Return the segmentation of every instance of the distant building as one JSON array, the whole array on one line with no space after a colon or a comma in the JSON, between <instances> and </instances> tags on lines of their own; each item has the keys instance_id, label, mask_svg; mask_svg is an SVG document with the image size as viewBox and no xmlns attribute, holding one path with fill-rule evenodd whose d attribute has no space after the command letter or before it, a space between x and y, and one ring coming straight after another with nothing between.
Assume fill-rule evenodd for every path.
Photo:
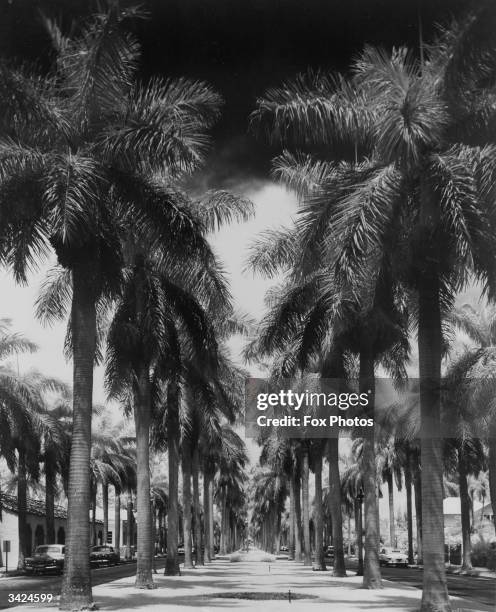
<instances>
[{"instance_id":1,"label":"distant building","mask_svg":"<svg viewBox=\"0 0 496 612\"><path fill-rule=\"evenodd\" d=\"M461 509L459 497L448 497L443 500L444 525L446 530L449 534L454 536L461 535ZM476 531L480 529L485 532L488 537L494 536L494 515L491 503L487 503L483 506L479 501L474 501L473 513L474 519L474 523L472 526Z\"/></svg>"}]
</instances>

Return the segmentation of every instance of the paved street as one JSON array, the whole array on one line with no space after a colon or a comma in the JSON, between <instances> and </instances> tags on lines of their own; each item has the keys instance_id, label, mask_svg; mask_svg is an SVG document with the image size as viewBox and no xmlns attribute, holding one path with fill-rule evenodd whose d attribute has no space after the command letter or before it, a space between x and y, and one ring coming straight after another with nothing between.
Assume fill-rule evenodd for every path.
<instances>
[{"instance_id":1,"label":"paved street","mask_svg":"<svg viewBox=\"0 0 496 612\"><path fill-rule=\"evenodd\" d=\"M485 605L496 607L496 579L455 575L448 574L448 582L450 595L467 598ZM417 569L391 568L381 568L383 578L397 582L401 582L418 588L422 588L422 570Z\"/></svg>"},{"instance_id":2,"label":"paved street","mask_svg":"<svg viewBox=\"0 0 496 612\"><path fill-rule=\"evenodd\" d=\"M93 589L94 600L101 611L135 612L140 609L149 612L161 612L165 609L172 609L176 612L189 612L193 609L200 609L205 612L234 609L238 612L256 612L262 609L272 612L288 612L289 601L293 601L292 610L307 610L311 612L327 612L331 609L347 612L376 609L391 612L411 612L420 606L421 590L402 582L385 580L383 589L375 591L361 589L361 578L351 574L345 578L335 578L330 573L314 572L312 568L279 559L267 559L266 553L254 550L246 554L236 555L236 562L230 562L229 558L220 558L208 566L183 571L181 576L167 577L161 571L154 577L157 589L142 591L134 588L134 577L131 575L106 584L100 584ZM479 601L453 596L452 602L453 610L465 610L494 612L494 605L486 605ZM57 605L55 601L50 605L18 605L11 612L39 611L56 611ZM484 590L488 580L472 578L480 587L478 591ZM386 570L387 575L401 577L400 570ZM407 580L413 576L407 569L403 576Z\"/></svg>"},{"instance_id":3,"label":"paved street","mask_svg":"<svg viewBox=\"0 0 496 612\"><path fill-rule=\"evenodd\" d=\"M493 609L496 603L496 580L489 578L448 575L449 590L452 596L471 600L482 609ZM0 610L19 604L8 604L7 597L9 593L51 593L59 595L61 576L44 576L28 577L23 576L14 578L0 579ZM329 574L325 575L313 573L308 574L308 568L298 567L286 561L279 561L271 568L264 564L257 564L259 572L264 570L270 574L263 577L269 581L266 586L276 586L279 574L287 572L307 575L306 580L317 581L322 586L327 584L331 587L334 581ZM193 580L196 573L205 588L209 584L219 589L223 586L221 576L224 570L232 572L241 568L238 564L226 564L222 561L217 564L217 571L212 567L196 572L186 572L189 578L184 577L174 582L174 587L178 588L182 582ZM94 587L132 576L135 572L135 562L114 567L94 569L92 573ZM418 569L382 568L383 578L391 581L399 586L406 585L420 589L422 584L422 571ZM165 560L161 559L157 561L157 569L163 569ZM360 580L355 579L349 583L354 588L359 587ZM348 580L341 583L345 594ZM162 582L161 571L156 577ZM258 575L256 585L262 577Z\"/></svg>"},{"instance_id":4,"label":"paved street","mask_svg":"<svg viewBox=\"0 0 496 612\"><path fill-rule=\"evenodd\" d=\"M57 597L60 593L61 575L48 575L30 576L21 576L9 578L0 578L0 610L18 605L17 603L8 604L8 594L37 593L52 594ZM109 567L96 568L92 570L92 580L93 586L107 583L122 578L133 575L136 571L136 562ZM157 565L157 569L163 569L165 564L165 559L156 559Z\"/></svg>"}]
</instances>

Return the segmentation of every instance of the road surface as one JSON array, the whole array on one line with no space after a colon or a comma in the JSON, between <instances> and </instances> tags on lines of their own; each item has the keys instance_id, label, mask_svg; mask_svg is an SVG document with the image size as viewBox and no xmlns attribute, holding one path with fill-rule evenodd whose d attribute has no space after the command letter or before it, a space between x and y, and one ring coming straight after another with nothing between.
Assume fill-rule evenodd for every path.
<instances>
[{"instance_id":1,"label":"road surface","mask_svg":"<svg viewBox=\"0 0 496 612\"><path fill-rule=\"evenodd\" d=\"M20 604L16 603L8 604L8 593L52 593L55 597L60 591L61 576L44 575L42 576L21 576L13 578L0 578L0 610ZM496 610L496 580L491 578L453 575L447 575L450 595L466 598L489 607L494 606ZM411 568L381 568L383 578L395 582L400 582L418 588L422 588L422 570ZM114 567L92 569L92 576L93 586L135 574L136 566L135 562ZM157 559L157 570L163 569L165 563L165 559Z\"/></svg>"},{"instance_id":2,"label":"road surface","mask_svg":"<svg viewBox=\"0 0 496 612\"><path fill-rule=\"evenodd\" d=\"M9 578L0 578L0 609L3 609L20 605L19 602L8 603L8 593L18 594L42 593L46 594L51 593L54 597L60 595L61 575L45 574L47 575L21 576ZM117 566L96 568L92 570L92 582L93 586L115 580L132 575L136 572L136 562L122 564ZM165 565L165 558L156 559L156 564L157 570L163 569Z\"/></svg>"},{"instance_id":3,"label":"road surface","mask_svg":"<svg viewBox=\"0 0 496 612\"><path fill-rule=\"evenodd\" d=\"M492 578L463 576L457 575L447 574L449 594L453 596L463 597L482 604L496 607L496 579ZM401 582L420 589L422 588L422 570L414 568L392 568L382 567L381 571L383 578L396 582Z\"/></svg>"}]
</instances>

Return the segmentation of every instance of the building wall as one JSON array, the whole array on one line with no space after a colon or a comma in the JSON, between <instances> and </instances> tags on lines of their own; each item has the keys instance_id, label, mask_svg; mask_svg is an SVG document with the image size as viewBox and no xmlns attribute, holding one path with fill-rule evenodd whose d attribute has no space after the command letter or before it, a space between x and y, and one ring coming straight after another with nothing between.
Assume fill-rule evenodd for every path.
<instances>
[{"instance_id":1,"label":"building wall","mask_svg":"<svg viewBox=\"0 0 496 612\"><path fill-rule=\"evenodd\" d=\"M47 542L46 537L46 523L44 517L35 515L27 514L28 536L28 544L27 555L32 554L37 546L41 544L64 543L66 530L66 519L55 518L55 526L56 542ZM8 555L8 565L9 569L15 569L17 565L19 553L18 530L18 515L2 508L2 520L0 523L0 533L1 547L3 551L3 542L8 539L11 543L10 547L12 549ZM2 552L2 559L5 567L5 553Z\"/></svg>"}]
</instances>

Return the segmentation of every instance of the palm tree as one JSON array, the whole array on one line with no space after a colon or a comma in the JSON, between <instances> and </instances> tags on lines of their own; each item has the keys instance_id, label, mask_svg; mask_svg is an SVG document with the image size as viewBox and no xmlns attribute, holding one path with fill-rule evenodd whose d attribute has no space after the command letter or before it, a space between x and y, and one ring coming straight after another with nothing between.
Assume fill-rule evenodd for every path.
<instances>
[{"instance_id":1,"label":"palm tree","mask_svg":"<svg viewBox=\"0 0 496 612\"><path fill-rule=\"evenodd\" d=\"M321 441L317 441L312 446L312 453L315 483L314 512L315 536L315 566L317 570L324 571L326 570L323 538L324 528L323 496L322 479L323 457L323 449L324 443Z\"/></svg>"},{"instance_id":2,"label":"palm tree","mask_svg":"<svg viewBox=\"0 0 496 612\"><path fill-rule=\"evenodd\" d=\"M214 482L214 491L213 498L219 509L221 517L220 548L221 555L231 551L233 544L233 521L238 511L244 507L245 501L244 495L245 483L247 479L245 469L248 459L245 444L236 432L228 425L223 425L222 430L223 445L217 451L215 459L217 466L216 476ZM210 516L213 517L213 512L211 508Z\"/></svg>"},{"instance_id":3,"label":"palm tree","mask_svg":"<svg viewBox=\"0 0 496 612\"><path fill-rule=\"evenodd\" d=\"M389 538L391 547L396 547L394 501L394 484L401 492L402 482L401 470L405 462L402 452L403 450L401 445L397 444L393 437L380 446L378 461L383 481L387 483L389 508Z\"/></svg>"},{"instance_id":4,"label":"palm tree","mask_svg":"<svg viewBox=\"0 0 496 612\"><path fill-rule=\"evenodd\" d=\"M183 354L189 350L197 360L201 360L206 371L211 371L217 364L217 346L213 330L201 305L188 291L189 287L171 270L161 269L151 257L145 258L139 251L130 261L128 280L116 308L115 314L109 330L107 358L107 385L111 395L131 398L135 419L137 447L138 481L137 499L138 509L138 560L136 585L145 589L153 584L152 577L149 454L149 439L153 408L160 405L162 396L161 385L177 362L184 360ZM187 496L190 458L187 453L182 452L187 461L183 463L183 491ZM191 518L191 499L188 507L184 506L184 516L187 523ZM222 289L217 303L222 304ZM200 295L203 302L210 296Z\"/></svg>"},{"instance_id":5,"label":"palm tree","mask_svg":"<svg viewBox=\"0 0 496 612\"><path fill-rule=\"evenodd\" d=\"M495 323L496 313L494 306L490 305L476 309L471 304L465 304L455 308L449 313L448 321L465 333L476 346L473 350L478 356L478 365L473 366L477 370L472 374L476 378L487 379L491 369L491 363L494 359L494 352L496 345L496 327ZM480 430L480 437L484 438L487 432L488 456L488 476L490 496L494 513L496 509L496 413L493 406L489 403L490 411L488 420L483 417ZM484 388L488 386L486 381L482 381L482 388L480 392L483 396L491 390ZM477 400L478 390L474 388L473 395ZM475 388L478 380L474 380Z\"/></svg>"},{"instance_id":6,"label":"palm tree","mask_svg":"<svg viewBox=\"0 0 496 612\"><path fill-rule=\"evenodd\" d=\"M361 182L354 173L352 188L331 182L318 201L309 203L320 223L308 224L309 255L320 244L332 220L334 240L325 240L335 252L337 242L336 271L338 277L350 280L361 276L372 255L377 262L394 239L394 252L406 253L395 261L394 273L417 291L422 419L422 462L425 468L423 480L423 523L426 562L422 610L449 610L449 605L444 567L442 497L442 449L440 444L439 397L442 346L441 337L441 306L451 302L454 288L463 285L469 271L482 280L489 292L494 290L494 275L491 265L492 217L490 206L494 172L494 151L490 145L482 148L477 144L490 144L482 126L493 121L494 111L488 102L487 74L494 74L494 41L489 39L487 26L495 17L489 5L484 3L476 17L445 32L423 65L416 64L405 50L395 50L391 56L368 47L354 66L359 112L354 114L342 103L343 97L329 91L329 79L316 77L310 89L300 82L296 86L299 103L295 104L292 89L274 90L259 105L259 118L272 117L280 136L286 126L297 123L296 133L305 132L308 142L327 143L342 136L345 128L357 126L356 116L367 110L369 143L372 155L365 164ZM366 104L360 104L360 96L365 96ZM396 231L401 225L406 234Z\"/></svg>"},{"instance_id":7,"label":"palm tree","mask_svg":"<svg viewBox=\"0 0 496 612\"><path fill-rule=\"evenodd\" d=\"M43 459L47 478L46 485L47 529L53 524L53 482L50 476L50 468L54 467L52 463L54 447L58 447L62 453L65 441L62 431L54 419L54 415L49 412L45 396L46 391L58 392L67 390L59 381L46 378L34 371L22 376L12 370L8 363L0 363L0 455L4 457L10 470L14 471L17 465L17 489L19 553L18 565L22 570L27 548L26 506L27 502L27 483L28 475L37 482L39 475L39 459ZM3 360L20 352L33 351L37 349L36 345L19 334L10 332L10 321L3 318L0 322L0 359ZM45 453L41 456L42 444Z\"/></svg>"},{"instance_id":8,"label":"palm tree","mask_svg":"<svg viewBox=\"0 0 496 612\"><path fill-rule=\"evenodd\" d=\"M57 475L61 478L64 490L67 490L70 449L70 438L71 414L67 400L70 395L66 392L61 394L54 404L48 406L44 420L45 425L42 440L42 450L41 459L43 463L45 478L45 496L46 534L47 542L56 542L54 515L54 507L57 488Z\"/></svg>"},{"instance_id":9,"label":"palm tree","mask_svg":"<svg viewBox=\"0 0 496 612\"><path fill-rule=\"evenodd\" d=\"M139 48L133 37L123 31L125 18L113 7L105 14L96 15L83 26L79 36L68 39L51 23L51 30L57 49L56 78L48 79L2 68L2 91L10 101L2 118L0 176L3 197L2 210L10 210L9 217L2 215L3 260L12 265L16 279L24 279L27 268L53 247L60 264L72 281L71 312L71 333L74 370L74 413L68 498L70 519L66 548L67 552L61 602L62 608L91 605L91 583L88 554L89 530L87 515L90 501L89 480L92 380L96 335L96 310L118 289L124 244L121 239L132 226L148 245L162 245L184 261L209 260L201 228L184 205L184 198L167 183L175 172L195 168L201 161L206 142L205 130L218 115L220 98L202 83L183 80L155 80L147 86L136 83L135 76ZM23 207L8 208L13 194ZM15 96L7 93L16 85ZM167 177L159 175L167 167Z\"/></svg>"}]
</instances>

